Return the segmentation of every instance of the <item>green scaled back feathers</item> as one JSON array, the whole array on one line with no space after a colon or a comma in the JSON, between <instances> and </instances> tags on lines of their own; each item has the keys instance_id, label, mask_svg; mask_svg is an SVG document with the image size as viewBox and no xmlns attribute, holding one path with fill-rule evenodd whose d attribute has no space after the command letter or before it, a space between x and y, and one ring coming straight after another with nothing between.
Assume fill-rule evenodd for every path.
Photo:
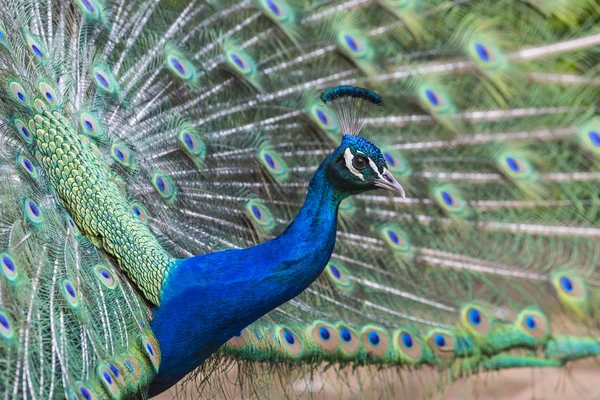
<instances>
[{"instance_id":1,"label":"green scaled back feathers","mask_svg":"<svg viewBox=\"0 0 600 400\"><path fill-rule=\"evenodd\" d=\"M336 249L323 275L301 295L235 335L197 374L204 396L226 395L224 372L236 362L242 387L266 397L256 377L269 370L269 383L282 386L325 365L337 370L339 387L356 366L365 366L370 380L399 381L399 376L432 366L437 380L421 383L436 391L460 376L513 367L563 367L567 362L600 354L600 244L600 119L597 114L599 19L597 4L591 0L517 1L380 0L323 2L291 0L193 1L49 0L0 3L0 391L5 398L119 398L142 396L160 366L161 353L149 327L162 283L174 259L261 243L280 234L301 206L311 175L347 131L329 103L330 87L349 85L375 90L386 102L361 116L362 134L381 147L387 165L406 190L405 200L374 192L346 200L340 207Z\"/></svg>"}]
</instances>

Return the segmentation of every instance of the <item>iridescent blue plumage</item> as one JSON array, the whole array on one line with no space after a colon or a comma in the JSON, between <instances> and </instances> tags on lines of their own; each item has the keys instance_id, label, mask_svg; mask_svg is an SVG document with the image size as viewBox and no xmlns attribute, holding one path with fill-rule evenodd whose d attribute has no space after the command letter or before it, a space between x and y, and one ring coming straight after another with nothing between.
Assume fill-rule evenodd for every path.
<instances>
[{"instance_id":1,"label":"iridescent blue plumage","mask_svg":"<svg viewBox=\"0 0 600 400\"><path fill-rule=\"evenodd\" d=\"M296 217L283 233L274 239L254 247L206 254L178 261L163 284L160 306L155 309L152 329L158 340L163 356L160 370L151 387L150 394L157 394L170 387L198 366L233 336L263 315L300 294L319 276L329 261L336 239L337 216L340 202L348 196L376 188L379 172L371 171L362 181L349 171L345 156L347 150L371 158L382 171L387 166L379 148L361 137L345 135L339 147L324 160L310 181L305 202ZM378 343L379 339L374 332L369 339ZM253 208L254 213L261 212Z\"/></svg>"},{"instance_id":2,"label":"iridescent blue plumage","mask_svg":"<svg viewBox=\"0 0 600 400\"><path fill-rule=\"evenodd\" d=\"M320 97L323 102L328 103L336 100L342 98L350 98L361 99L373 104L382 104L383 100L379 94L367 89L347 85L343 86L339 86L327 89L322 93ZM354 43L354 47L356 46Z\"/></svg>"}]
</instances>

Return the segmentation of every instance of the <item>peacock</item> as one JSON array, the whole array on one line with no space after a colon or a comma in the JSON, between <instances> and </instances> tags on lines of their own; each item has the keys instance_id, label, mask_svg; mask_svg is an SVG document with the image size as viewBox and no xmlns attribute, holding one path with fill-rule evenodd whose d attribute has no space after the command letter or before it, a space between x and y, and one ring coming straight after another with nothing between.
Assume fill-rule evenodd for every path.
<instances>
[{"instance_id":1,"label":"peacock","mask_svg":"<svg viewBox=\"0 0 600 400\"><path fill-rule=\"evenodd\" d=\"M345 373L358 370L372 380L404 381L408 375L428 371L434 379L419 381L427 394L440 391L457 378L510 368L563 367L572 361L600 355L600 119L597 108L600 56L600 6L595 0L1 0L0 13L0 393L4 399L100 399L145 398L158 395L186 378L195 380L200 397L224 397L227 369L237 366L237 382L257 398L270 396L259 388L258 381L288 382L329 369L340 388L348 384Z\"/></svg>"}]
</instances>

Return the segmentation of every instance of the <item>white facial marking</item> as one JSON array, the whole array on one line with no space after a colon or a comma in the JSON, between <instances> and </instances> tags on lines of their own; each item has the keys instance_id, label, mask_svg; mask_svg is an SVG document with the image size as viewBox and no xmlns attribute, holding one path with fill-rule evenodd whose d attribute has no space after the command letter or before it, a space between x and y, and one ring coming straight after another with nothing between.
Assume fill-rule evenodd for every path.
<instances>
[{"instance_id":1,"label":"white facial marking","mask_svg":"<svg viewBox=\"0 0 600 400\"><path fill-rule=\"evenodd\" d=\"M351 151L350 148L346 148L344 152L344 157L346 166L350 172L356 176L363 181L365 180L365 179L362 173L355 169L352 163L354 156Z\"/></svg>"},{"instance_id":2,"label":"white facial marking","mask_svg":"<svg viewBox=\"0 0 600 400\"><path fill-rule=\"evenodd\" d=\"M382 175L379 171L375 163L368 157L369 164L372 170L377 174L379 179L383 179Z\"/></svg>"}]
</instances>

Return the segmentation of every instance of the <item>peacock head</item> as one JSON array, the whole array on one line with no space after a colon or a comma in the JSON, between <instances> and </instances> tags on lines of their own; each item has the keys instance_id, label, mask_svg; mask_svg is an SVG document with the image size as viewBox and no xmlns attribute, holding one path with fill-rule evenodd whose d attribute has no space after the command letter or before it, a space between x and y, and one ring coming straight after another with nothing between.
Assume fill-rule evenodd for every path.
<instances>
[{"instance_id":1,"label":"peacock head","mask_svg":"<svg viewBox=\"0 0 600 400\"><path fill-rule=\"evenodd\" d=\"M334 186L342 193L348 195L361 193L366 191L380 188L389 190L398 195L405 198L405 193L402 187L393 176L389 170L385 159L380 149L372 143L358 135L365 119L372 106L382 104L382 97L367 89L350 86L338 86L324 91L321 96L322 101L335 109L341 129L344 133L342 143L332 154L329 159L327 171Z\"/></svg>"},{"instance_id":2,"label":"peacock head","mask_svg":"<svg viewBox=\"0 0 600 400\"><path fill-rule=\"evenodd\" d=\"M347 194L358 194L367 191L380 188L389 190L398 195L405 197L405 191L388 169L385 159L380 149L372 143L359 136L344 135L341 145L333 152L331 161L328 170L335 187L340 191Z\"/></svg>"}]
</instances>

